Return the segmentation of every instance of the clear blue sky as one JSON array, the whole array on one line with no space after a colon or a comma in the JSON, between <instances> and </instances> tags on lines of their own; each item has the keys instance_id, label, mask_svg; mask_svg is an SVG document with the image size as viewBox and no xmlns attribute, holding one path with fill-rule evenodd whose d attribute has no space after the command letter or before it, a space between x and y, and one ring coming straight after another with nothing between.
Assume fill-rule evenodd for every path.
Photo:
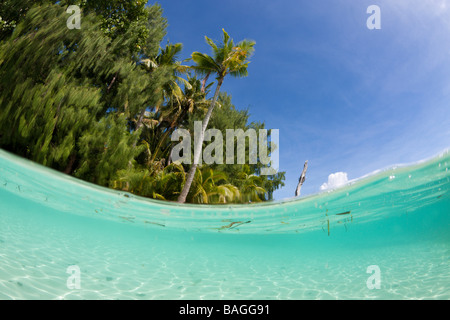
<instances>
[{"instance_id":1,"label":"clear blue sky","mask_svg":"<svg viewBox=\"0 0 450 320\"><path fill-rule=\"evenodd\" d=\"M304 161L309 160L307 179L302 190L302 195L316 193L332 172L347 172L349 179L354 179L376 170L402 163L409 163L431 157L450 146L450 0L391 0L381 1L327 0L321 1L299 0L268 1L262 0L227 0L219 1L191 0L160 0L169 24L167 39L173 43L182 42L184 46L182 58L188 58L193 51L211 53L204 36L220 41L223 27L236 42L246 38L256 41L255 53L249 68L249 77L240 79L227 78L222 89L233 96L233 104L242 109L249 108L253 120L265 122L267 129L280 129L280 171L286 171L286 186L274 194L277 200L293 196ZM370 5L378 5L381 10L381 30L369 30L365 24L370 15L366 11Z\"/></svg>"}]
</instances>

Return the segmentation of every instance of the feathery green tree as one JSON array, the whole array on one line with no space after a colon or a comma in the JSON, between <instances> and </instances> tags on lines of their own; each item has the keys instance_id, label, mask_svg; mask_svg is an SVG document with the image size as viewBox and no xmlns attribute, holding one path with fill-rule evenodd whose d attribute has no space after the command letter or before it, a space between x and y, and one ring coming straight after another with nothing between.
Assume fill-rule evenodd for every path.
<instances>
[{"instance_id":1,"label":"feathery green tree","mask_svg":"<svg viewBox=\"0 0 450 320\"><path fill-rule=\"evenodd\" d=\"M0 5L0 147L45 165L87 181L157 199L173 201L183 199L195 203L237 203L269 200L274 190L283 184L284 172L268 177L259 175L261 165L204 165L198 170L193 166L186 175L187 166L171 162L170 153L175 143L169 138L178 127L192 130L194 120L203 120L202 136L209 123L223 132L230 128L264 128L264 124L248 123L249 115L247 111L238 111L231 103L231 97L219 92L226 75L243 76L247 74L248 59L253 52L254 42L245 40L236 45L224 30L223 44L218 45L206 37L213 50L213 58L194 51L191 58L195 63L194 70L205 77L202 81L188 74L189 68L177 60L182 44L168 44L160 49L167 25L159 5L147 6L144 1L110 0L4 0ZM69 15L66 10L71 3L82 7L82 29L68 30L66 23ZM206 99L212 84L207 85L208 78L213 73L217 74L217 85L213 99ZM198 144L194 149L194 155L198 155ZM223 106L213 112L216 105Z\"/></svg>"},{"instance_id":2,"label":"feathery green tree","mask_svg":"<svg viewBox=\"0 0 450 320\"><path fill-rule=\"evenodd\" d=\"M68 15L61 3L30 8L9 39L4 40L0 46L0 146L15 153L56 169L104 185L126 164L130 164L143 148L133 148L133 142L138 138L139 132L130 137L130 121L155 100L152 95L166 80L165 74L154 73L150 76L137 64L130 50L130 43L135 43L140 36L130 28L113 38L100 29L101 18L93 13L84 15L81 30L68 30L66 23ZM162 39L162 32L159 39L144 39L148 43L158 44ZM154 18L149 14L149 19L159 21L161 14L160 10ZM136 48L134 53L143 55L143 50ZM95 163L102 170L89 168Z\"/></svg>"}]
</instances>

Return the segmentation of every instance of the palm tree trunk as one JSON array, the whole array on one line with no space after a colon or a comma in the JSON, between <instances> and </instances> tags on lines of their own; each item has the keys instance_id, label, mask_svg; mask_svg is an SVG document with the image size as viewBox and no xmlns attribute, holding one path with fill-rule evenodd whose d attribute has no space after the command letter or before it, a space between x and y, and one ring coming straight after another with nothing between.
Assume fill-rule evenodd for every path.
<instances>
[{"instance_id":1,"label":"palm tree trunk","mask_svg":"<svg viewBox=\"0 0 450 320\"><path fill-rule=\"evenodd\" d=\"M203 80L201 90L202 93L205 93L206 87L206 83L211 73L210 71L205 77Z\"/></svg>"},{"instance_id":2,"label":"palm tree trunk","mask_svg":"<svg viewBox=\"0 0 450 320\"><path fill-rule=\"evenodd\" d=\"M136 126L134 134L139 130L143 123L143 119L145 114L146 109L142 110L139 116ZM134 149L135 149L137 145L138 140L137 139L133 142L132 147ZM131 169L133 165L132 163L132 159L130 159L128 163L128 168Z\"/></svg>"},{"instance_id":3,"label":"palm tree trunk","mask_svg":"<svg viewBox=\"0 0 450 320\"><path fill-rule=\"evenodd\" d=\"M109 92L117 78L118 74L120 70L116 72L112 80L107 89L107 92Z\"/></svg>"},{"instance_id":4,"label":"palm tree trunk","mask_svg":"<svg viewBox=\"0 0 450 320\"><path fill-rule=\"evenodd\" d=\"M73 166L75 162L76 158L76 154L72 154L69 159L69 161L64 171L64 173L69 175L71 174L73 170Z\"/></svg>"},{"instance_id":5,"label":"palm tree trunk","mask_svg":"<svg viewBox=\"0 0 450 320\"><path fill-rule=\"evenodd\" d=\"M145 113L146 109L143 109L140 114L138 118L138 120L136 124L135 133L140 129L143 124L143 120ZM139 141L135 140L132 145L133 149L136 148L137 144L137 142ZM131 160L129 163L129 167L131 168Z\"/></svg>"},{"instance_id":6,"label":"palm tree trunk","mask_svg":"<svg viewBox=\"0 0 450 320\"><path fill-rule=\"evenodd\" d=\"M151 160L152 162L155 161L158 154L162 145L166 140L170 134L175 130L172 130L176 127L178 127L179 119L185 118L184 117L185 112L183 110L180 115L176 116L176 117L172 122L170 126L163 135L161 139L159 141L157 146L156 147ZM170 153L169 156L170 158Z\"/></svg>"},{"instance_id":7,"label":"palm tree trunk","mask_svg":"<svg viewBox=\"0 0 450 320\"><path fill-rule=\"evenodd\" d=\"M184 185L181 193L178 198L178 203L185 203L188 194L195 175L195 174L201 154L205 132L207 127L213 111L219 95L221 86L223 82L223 78L219 78L214 97L202 124L201 136L197 143L194 147L194 161L188 173L186 181Z\"/></svg>"},{"instance_id":8,"label":"palm tree trunk","mask_svg":"<svg viewBox=\"0 0 450 320\"><path fill-rule=\"evenodd\" d=\"M139 115L138 120L136 124L136 132L143 124L144 117L145 115L146 109L143 109Z\"/></svg>"}]
</instances>

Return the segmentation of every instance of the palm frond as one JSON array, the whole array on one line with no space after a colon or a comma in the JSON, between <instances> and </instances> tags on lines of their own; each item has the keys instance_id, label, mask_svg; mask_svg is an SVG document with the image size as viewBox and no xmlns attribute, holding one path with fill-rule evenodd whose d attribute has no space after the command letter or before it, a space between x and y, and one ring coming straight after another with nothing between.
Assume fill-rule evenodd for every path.
<instances>
[{"instance_id":1,"label":"palm frond","mask_svg":"<svg viewBox=\"0 0 450 320\"><path fill-rule=\"evenodd\" d=\"M229 72L230 75L234 77L244 77L248 76L248 68L247 70L248 64L244 64L246 65L242 65L237 68L236 68Z\"/></svg>"},{"instance_id":2,"label":"palm frond","mask_svg":"<svg viewBox=\"0 0 450 320\"><path fill-rule=\"evenodd\" d=\"M158 67L158 65L154 60L150 59L144 59L140 61L141 65L144 66L147 71L150 71Z\"/></svg>"},{"instance_id":3,"label":"palm frond","mask_svg":"<svg viewBox=\"0 0 450 320\"><path fill-rule=\"evenodd\" d=\"M176 80L181 83L185 86L185 89L191 90L192 88L192 87L191 83L187 80L181 77L178 77L177 75Z\"/></svg>"},{"instance_id":4,"label":"palm frond","mask_svg":"<svg viewBox=\"0 0 450 320\"><path fill-rule=\"evenodd\" d=\"M214 41L206 36L205 35L205 39L208 44L212 47L213 51L214 52L218 52L219 50L218 46L214 43Z\"/></svg>"},{"instance_id":5,"label":"palm frond","mask_svg":"<svg viewBox=\"0 0 450 320\"><path fill-rule=\"evenodd\" d=\"M201 75L205 75L209 73L210 72L216 72L220 71L220 65L217 64L214 60L214 59L207 55L199 52L194 52L191 56L193 61L197 64L191 68Z\"/></svg>"}]
</instances>

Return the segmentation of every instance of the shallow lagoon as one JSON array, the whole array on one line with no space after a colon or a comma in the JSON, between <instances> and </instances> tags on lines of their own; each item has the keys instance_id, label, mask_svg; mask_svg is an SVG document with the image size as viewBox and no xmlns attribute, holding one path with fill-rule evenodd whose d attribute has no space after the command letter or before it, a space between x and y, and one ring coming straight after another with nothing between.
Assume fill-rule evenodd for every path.
<instances>
[{"instance_id":1,"label":"shallow lagoon","mask_svg":"<svg viewBox=\"0 0 450 320\"><path fill-rule=\"evenodd\" d=\"M311 196L301 199L247 206L209 206L181 205L144 199L128 194L94 186L0 151L0 299L325 299L450 299L450 293L450 153L446 152L431 160L408 166L389 169L367 177L335 191ZM379 289L370 289L374 275L369 266L378 266ZM71 285L73 265L79 270L79 287Z\"/></svg>"}]
</instances>

